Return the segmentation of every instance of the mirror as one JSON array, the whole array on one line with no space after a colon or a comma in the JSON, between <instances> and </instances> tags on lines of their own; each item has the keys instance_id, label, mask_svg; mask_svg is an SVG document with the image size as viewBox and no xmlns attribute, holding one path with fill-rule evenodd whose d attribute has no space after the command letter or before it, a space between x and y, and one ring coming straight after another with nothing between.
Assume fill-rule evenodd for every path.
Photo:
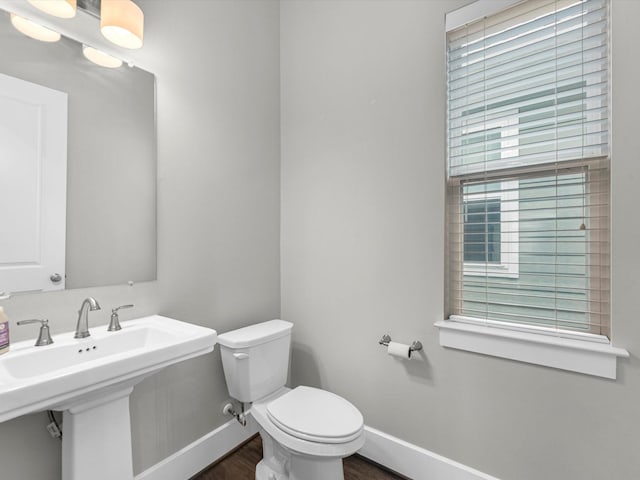
<instances>
[{"instance_id":1,"label":"mirror","mask_svg":"<svg viewBox=\"0 0 640 480\"><path fill-rule=\"evenodd\" d=\"M8 12L0 10L0 73L66 93L68 98L66 233L66 288L100 286L152 280L156 279L156 156L155 75L135 67L123 66L113 69L101 67L90 62L82 55L82 44L63 36L59 42L47 43L29 38L13 29ZM12 235L6 228L0 222L0 235Z\"/></svg>"}]
</instances>

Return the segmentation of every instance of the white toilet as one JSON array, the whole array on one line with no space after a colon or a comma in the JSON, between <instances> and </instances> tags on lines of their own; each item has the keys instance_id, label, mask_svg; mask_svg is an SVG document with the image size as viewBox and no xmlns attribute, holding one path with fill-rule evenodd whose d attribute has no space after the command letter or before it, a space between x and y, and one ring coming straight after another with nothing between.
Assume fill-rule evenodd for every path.
<instances>
[{"instance_id":1,"label":"white toilet","mask_svg":"<svg viewBox=\"0 0 640 480\"><path fill-rule=\"evenodd\" d=\"M342 458L351 455L364 445L363 417L357 408L338 395L316 388L301 386L291 389L285 387L288 371L292 323L281 320L272 320L218 335L227 386L231 397L242 402L252 402L250 412L259 426L263 444L263 458L256 468L256 480L344 480Z\"/></svg>"}]
</instances>

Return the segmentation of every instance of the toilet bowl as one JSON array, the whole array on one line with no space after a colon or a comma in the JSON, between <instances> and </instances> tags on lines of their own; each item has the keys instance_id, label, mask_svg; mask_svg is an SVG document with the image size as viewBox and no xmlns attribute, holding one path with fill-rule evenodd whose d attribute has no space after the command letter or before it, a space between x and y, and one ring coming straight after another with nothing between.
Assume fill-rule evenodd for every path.
<instances>
[{"instance_id":1,"label":"toilet bowl","mask_svg":"<svg viewBox=\"0 0 640 480\"><path fill-rule=\"evenodd\" d=\"M256 480L344 480L342 458L353 454L364 445L363 417L357 408L347 400L333 393L313 387L301 386L291 389L284 386L287 374L292 323L279 320L272 320L222 334L218 336L226 379L230 395L241 402L252 403L249 412L257 422L263 443L263 458L256 468Z\"/></svg>"},{"instance_id":2,"label":"toilet bowl","mask_svg":"<svg viewBox=\"0 0 640 480\"><path fill-rule=\"evenodd\" d=\"M353 454L363 446L364 440L362 415L351 403L338 396L326 391L309 387L300 386L292 390L285 388L253 404L249 412L259 425L263 444L264 457L257 469L256 480L288 480L316 480L343 479L342 458Z\"/></svg>"}]
</instances>

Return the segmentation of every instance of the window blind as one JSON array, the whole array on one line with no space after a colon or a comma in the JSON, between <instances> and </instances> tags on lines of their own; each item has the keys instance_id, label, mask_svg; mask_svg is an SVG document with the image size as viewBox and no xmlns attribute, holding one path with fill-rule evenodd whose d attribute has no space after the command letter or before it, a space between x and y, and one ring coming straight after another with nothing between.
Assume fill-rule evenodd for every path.
<instances>
[{"instance_id":1,"label":"window blind","mask_svg":"<svg viewBox=\"0 0 640 480\"><path fill-rule=\"evenodd\" d=\"M609 211L608 4L606 0L530 0L447 33L448 153L447 157L448 307L452 317L534 326L541 329L566 330L609 335Z\"/></svg>"}]
</instances>

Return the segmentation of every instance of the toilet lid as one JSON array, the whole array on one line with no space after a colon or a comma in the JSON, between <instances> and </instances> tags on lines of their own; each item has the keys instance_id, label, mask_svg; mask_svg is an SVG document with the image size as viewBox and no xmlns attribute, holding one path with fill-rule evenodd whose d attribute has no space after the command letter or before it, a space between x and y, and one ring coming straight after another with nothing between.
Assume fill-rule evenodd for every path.
<instances>
[{"instance_id":1,"label":"toilet lid","mask_svg":"<svg viewBox=\"0 0 640 480\"><path fill-rule=\"evenodd\" d=\"M326 443L346 443L358 437L361 433L363 426L363 418L359 410L353 405L342 397L323 390L304 386L300 386L281 396L268 404L267 411L269 418L277 427L293 436L305 440Z\"/></svg>"}]
</instances>

